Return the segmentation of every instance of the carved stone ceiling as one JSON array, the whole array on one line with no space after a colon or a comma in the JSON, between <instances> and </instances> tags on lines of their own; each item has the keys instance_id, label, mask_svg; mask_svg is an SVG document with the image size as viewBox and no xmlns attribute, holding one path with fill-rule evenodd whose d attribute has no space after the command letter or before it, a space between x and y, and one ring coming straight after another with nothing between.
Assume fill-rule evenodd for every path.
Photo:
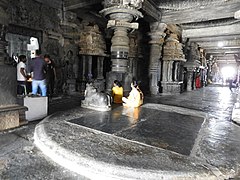
<instances>
[{"instance_id":1,"label":"carved stone ceiling","mask_svg":"<svg viewBox=\"0 0 240 180\"><path fill-rule=\"evenodd\" d=\"M240 9L240 0L145 0L142 9L147 20L150 21L159 21L166 23L173 23L182 25L183 29L183 39L197 42L202 48L206 49L207 55L212 55L217 58L219 63L227 64L230 63L235 63L234 54L240 54L240 19L234 19L234 13ZM101 5L102 0L64 0L65 9L68 10L77 12L80 17L84 15L91 14L98 18L101 18L98 13L102 6Z\"/></svg>"}]
</instances>

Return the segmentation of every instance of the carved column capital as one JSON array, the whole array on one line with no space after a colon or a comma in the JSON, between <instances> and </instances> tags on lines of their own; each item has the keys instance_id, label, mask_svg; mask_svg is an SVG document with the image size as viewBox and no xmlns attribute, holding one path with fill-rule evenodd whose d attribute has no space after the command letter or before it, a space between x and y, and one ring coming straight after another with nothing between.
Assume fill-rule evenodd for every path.
<instances>
[{"instance_id":1,"label":"carved column capital","mask_svg":"<svg viewBox=\"0 0 240 180\"><path fill-rule=\"evenodd\" d=\"M116 1L110 0L104 0L103 5L104 5L104 9L100 11L105 17L109 19L107 26L108 28L112 28L114 31L114 35L112 38L111 43L112 41L111 51L112 71L115 72L119 72L121 73L128 72L128 67L129 47L129 43L128 30L133 29L138 29L138 23L134 23L131 21L136 20L140 17L143 17L142 13L137 10L141 7L142 1L142 0L135 1L129 0Z\"/></svg>"},{"instance_id":2,"label":"carved column capital","mask_svg":"<svg viewBox=\"0 0 240 180\"><path fill-rule=\"evenodd\" d=\"M151 38L151 41L149 41L149 44L157 44L162 45L164 41L164 39L166 35L167 34L163 32L166 30L167 26L166 24L157 22L153 22L155 23L151 23L150 28L151 32L149 34Z\"/></svg>"}]
</instances>

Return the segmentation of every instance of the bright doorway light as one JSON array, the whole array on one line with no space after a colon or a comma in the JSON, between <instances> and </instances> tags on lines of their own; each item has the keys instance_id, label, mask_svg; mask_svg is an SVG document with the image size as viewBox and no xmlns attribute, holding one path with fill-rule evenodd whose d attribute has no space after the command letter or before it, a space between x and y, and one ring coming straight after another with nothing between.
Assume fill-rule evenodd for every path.
<instances>
[{"instance_id":1,"label":"bright doorway light","mask_svg":"<svg viewBox=\"0 0 240 180\"><path fill-rule=\"evenodd\" d=\"M223 67L221 70L222 75L224 80L230 79L231 77L231 79L235 76L236 72L236 69L235 68L230 66L225 66L227 67Z\"/></svg>"},{"instance_id":2,"label":"bright doorway light","mask_svg":"<svg viewBox=\"0 0 240 180\"><path fill-rule=\"evenodd\" d=\"M224 43L223 45L223 42L218 42L218 47L223 47Z\"/></svg>"}]
</instances>

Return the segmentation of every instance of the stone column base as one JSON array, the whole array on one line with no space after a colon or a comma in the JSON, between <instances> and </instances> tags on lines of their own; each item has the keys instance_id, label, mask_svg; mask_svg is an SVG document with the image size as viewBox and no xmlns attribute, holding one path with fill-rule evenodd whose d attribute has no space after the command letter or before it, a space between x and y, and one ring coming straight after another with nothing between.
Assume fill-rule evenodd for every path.
<instances>
[{"instance_id":1,"label":"stone column base","mask_svg":"<svg viewBox=\"0 0 240 180\"><path fill-rule=\"evenodd\" d=\"M182 91L183 82L182 81L178 82L163 82L162 80L161 84L162 88L162 94L170 95L171 94L180 94Z\"/></svg>"},{"instance_id":2,"label":"stone column base","mask_svg":"<svg viewBox=\"0 0 240 180\"><path fill-rule=\"evenodd\" d=\"M152 95L156 95L159 94L159 86L150 86L150 92Z\"/></svg>"},{"instance_id":3,"label":"stone column base","mask_svg":"<svg viewBox=\"0 0 240 180\"><path fill-rule=\"evenodd\" d=\"M74 95L78 93L76 90L76 85L77 87L76 80L77 79L68 79L67 82L66 92L70 95Z\"/></svg>"}]
</instances>

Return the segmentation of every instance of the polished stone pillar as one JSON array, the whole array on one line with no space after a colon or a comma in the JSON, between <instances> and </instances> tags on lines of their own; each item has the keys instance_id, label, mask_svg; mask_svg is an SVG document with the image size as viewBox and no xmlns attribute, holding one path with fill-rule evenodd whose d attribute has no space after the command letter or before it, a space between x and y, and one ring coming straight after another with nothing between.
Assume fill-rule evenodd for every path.
<instances>
[{"instance_id":1,"label":"polished stone pillar","mask_svg":"<svg viewBox=\"0 0 240 180\"><path fill-rule=\"evenodd\" d=\"M187 89L185 90L190 91L192 91L193 90L195 86L194 79L194 67L187 67Z\"/></svg>"},{"instance_id":2,"label":"polished stone pillar","mask_svg":"<svg viewBox=\"0 0 240 180\"><path fill-rule=\"evenodd\" d=\"M91 81L93 76L92 73L92 56L90 55L88 56L87 57L87 66L88 64L87 71L88 69L87 73L88 71L87 77L88 81Z\"/></svg>"},{"instance_id":3,"label":"polished stone pillar","mask_svg":"<svg viewBox=\"0 0 240 180\"><path fill-rule=\"evenodd\" d=\"M183 53L182 44L179 40L182 34L182 31L180 27L174 24L168 24L167 27L167 38L165 41L164 47L163 53L164 51L163 58L163 68L161 85L162 87L162 93L165 94L177 94L182 92L183 86L183 82L180 75L180 74L184 72L181 72L179 66L180 62L184 62L186 61L185 57Z\"/></svg>"},{"instance_id":4,"label":"polished stone pillar","mask_svg":"<svg viewBox=\"0 0 240 180\"><path fill-rule=\"evenodd\" d=\"M179 75L180 71L180 65L179 67L180 63L181 62L176 61L175 63L174 61L174 74L173 81L177 81L181 79L179 79L180 73Z\"/></svg>"},{"instance_id":5,"label":"polished stone pillar","mask_svg":"<svg viewBox=\"0 0 240 180\"><path fill-rule=\"evenodd\" d=\"M162 51L162 47L164 40L165 35L167 35L164 32L167 26L166 24L157 22L155 22L151 24L151 31L149 34L151 38L151 40L149 43L151 47L150 54L149 74L149 79L150 83L149 85L150 89L150 93L155 95L159 93L159 84L158 86L161 76L161 64L160 59Z\"/></svg>"},{"instance_id":6,"label":"polished stone pillar","mask_svg":"<svg viewBox=\"0 0 240 180\"><path fill-rule=\"evenodd\" d=\"M111 91L112 84L115 79L122 81L123 85L124 91L130 91L130 83L133 75L129 73L129 41L128 33L130 29L131 30L138 29L138 23L132 23L132 21L139 18L139 17L143 17L142 13L137 10L141 8L142 1L130 1L130 0L114 2L112 1L106 0L103 2L104 8L101 12L106 18L109 18L108 22L107 27L114 30L114 34L111 40L112 44L111 49L111 55L112 67L111 71L107 75L107 91Z\"/></svg>"},{"instance_id":7,"label":"polished stone pillar","mask_svg":"<svg viewBox=\"0 0 240 180\"><path fill-rule=\"evenodd\" d=\"M84 82L86 79L86 57L84 54L82 57L82 76L81 78Z\"/></svg>"},{"instance_id":8,"label":"polished stone pillar","mask_svg":"<svg viewBox=\"0 0 240 180\"><path fill-rule=\"evenodd\" d=\"M137 78L137 72L138 64L138 60L140 53L138 51L139 45L139 41L138 37L139 35L138 31L135 31L129 34L130 43L129 41L129 53L128 57L129 61L129 71L128 71L136 80Z\"/></svg>"},{"instance_id":9,"label":"polished stone pillar","mask_svg":"<svg viewBox=\"0 0 240 180\"><path fill-rule=\"evenodd\" d=\"M99 55L97 62L98 60L97 65L97 79L100 80L104 79L103 74L103 65L104 57L100 56Z\"/></svg>"},{"instance_id":10,"label":"polished stone pillar","mask_svg":"<svg viewBox=\"0 0 240 180\"><path fill-rule=\"evenodd\" d=\"M198 50L198 46L197 43L193 42L192 41L189 45L189 47L184 47L189 49L188 54L186 54L187 58L187 62L183 66L187 68L187 91L195 90L196 89L195 82L195 74L194 70L201 65L200 62L200 54Z\"/></svg>"}]
</instances>

